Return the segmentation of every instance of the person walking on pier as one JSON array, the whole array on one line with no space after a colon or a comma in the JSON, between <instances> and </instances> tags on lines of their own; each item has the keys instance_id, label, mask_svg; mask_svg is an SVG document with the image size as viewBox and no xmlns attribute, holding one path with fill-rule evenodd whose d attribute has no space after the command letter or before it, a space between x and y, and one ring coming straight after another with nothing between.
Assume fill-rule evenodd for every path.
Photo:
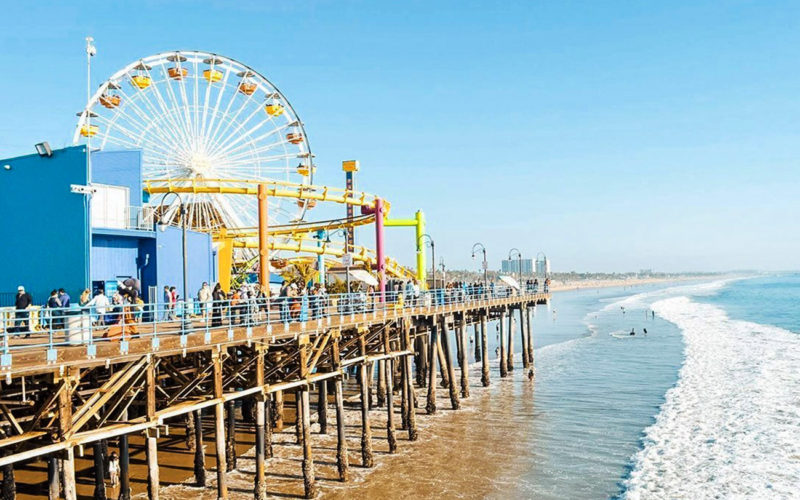
<instances>
[{"instance_id":1,"label":"person walking on pier","mask_svg":"<svg viewBox=\"0 0 800 500\"><path fill-rule=\"evenodd\" d=\"M119 483L119 474L120 470L119 465L119 459L116 451L113 451L110 456L108 462L108 470L110 481L110 486L115 489Z\"/></svg>"},{"instance_id":2,"label":"person walking on pier","mask_svg":"<svg viewBox=\"0 0 800 500\"><path fill-rule=\"evenodd\" d=\"M212 293L212 327L218 327L222 326L222 311L224 302L226 299L225 293L222 289L220 283L217 282Z\"/></svg>"},{"instance_id":3,"label":"person walking on pier","mask_svg":"<svg viewBox=\"0 0 800 500\"><path fill-rule=\"evenodd\" d=\"M59 308L61 307L61 303L58 297L58 291L53 289L46 303L46 307L48 310L47 318L43 322L44 326L54 330L61 328L60 321L60 313ZM27 338L31 335L28 333L25 338Z\"/></svg>"},{"instance_id":4,"label":"person walking on pier","mask_svg":"<svg viewBox=\"0 0 800 500\"><path fill-rule=\"evenodd\" d=\"M208 317L210 313L210 305L212 298L212 291L207 282L204 282L198 292L198 302L200 303L201 313L202 318L204 322L208 322Z\"/></svg>"},{"instance_id":5,"label":"person walking on pier","mask_svg":"<svg viewBox=\"0 0 800 500\"><path fill-rule=\"evenodd\" d=\"M15 331L19 333L24 332L29 332L29 308L33 305L33 300L31 295L25 291L24 287L20 285L17 290L18 290L15 300Z\"/></svg>"},{"instance_id":6,"label":"person walking on pier","mask_svg":"<svg viewBox=\"0 0 800 500\"><path fill-rule=\"evenodd\" d=\"M108 297L104 293L104 289L98 289L96 296L85 305L89 308L90 314L94 314L96 318L94 323L98 326L102 326L105 325L105 315L110 304Z\"/></svg>"}]
</instances>

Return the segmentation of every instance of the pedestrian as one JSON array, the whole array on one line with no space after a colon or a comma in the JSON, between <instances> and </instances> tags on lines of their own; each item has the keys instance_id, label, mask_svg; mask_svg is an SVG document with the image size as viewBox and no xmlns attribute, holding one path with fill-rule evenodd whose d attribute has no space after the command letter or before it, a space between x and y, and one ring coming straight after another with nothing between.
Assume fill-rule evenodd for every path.
<instances>
[{"instance_id":1,"label":"pedestrian","mask_svg":"<svg viewBox=\"0 0 800 500\"><path fill-rule=\"evenodd\" d=\"M171 316L171 320L175 320L177 316L177 307L179 296L177 292L176 287L172 286L169 290L170 296L170 300L171 308L170 306ZM185 311L182 312L185 314Z\"/></svg>"},{"instance_id":2,"label":"pedestrian","mask_svg":"<svg viewBox=\"0 0 800 500\"><path fill-rule=\"evenodd\" d=\"M113 451L109 457L108 466L108 471L110 479L111 487L116 488L119 483L119 459L116 451Z\"/></svg>"},{"instance_id":3,"label":"pedestrian","mask_svg":"<svg viewBox=\"0 0 800 500\"><path fill-rule=\"evenodd\" d=\"M91 299L91 291L87 288L88 289L84 289L80 296L79 300L79 304L81 307L86 306L86 305Z\"/></svg>"},{"instance_id":4,"label":"pedestrian","mask_svg":"<svg viewBox=\"0 0 800 500\"><path fill-rule=\"evenodd\" d=\"M207 319L210 312L210 306L212 299L212 291L207 282L203 282L202 286L198 292L198 301L200 302L201 314L204 322L207 322Z\"/></svg>"},{"instance_id":5,"label":"pedestrian","mask_svg":"<svg viewBox=\"0 0 800 500\"><path fill-rule=\"evenodd\" d=\"M58 297L58 291L54 289L51 292L46 304L46 308L48 309L49 326L52 330L61 329L60 318L60 313L59 308L61 307L61 303ZM28 333L25 338L29 337L31 333ZM45 326L47 326L47 322L45 322Z\"/></svg>"},{"instance_id":6,"label":"pedestrian","mask_svg":"<svg viewBox=\"0 0 800 500\"><path fill-rule=\"evenodd\" d=\"M99 289L93 299L86 304L90 311L95 317L95 323L97 326L101 326L105 325L105 316L110 302L103 289Z\"/></svg>"},{"instance_id":7,"label":"pedestrian","mask_svg":"<svg viewBox=\"0 0 800 500\"><path fill-rule=\"evenodd\" d=\"M172 297L169 286L164 286L163 295L164 312L162 316L162 320L166 321L171 319L171 313Z\"/></svg>"},{"instance_id":8,"label":"pedestrian","mask_svg":"<svg viewBox=\"0 0 800 500\"><path fill-rule=\"evenodd\" d=\"M33 303L32 296L26 292L24 287L20 285L15 299L15 324L14 331L19 333L24 332L29 332L29 310Z\"/></svg>"}]
</instances>

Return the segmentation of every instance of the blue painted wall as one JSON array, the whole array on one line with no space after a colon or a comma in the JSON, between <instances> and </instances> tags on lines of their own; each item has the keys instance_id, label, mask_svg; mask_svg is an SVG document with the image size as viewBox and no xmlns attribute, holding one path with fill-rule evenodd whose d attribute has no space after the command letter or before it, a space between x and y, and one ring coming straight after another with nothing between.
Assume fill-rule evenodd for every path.
<instances>
[{"instance_id":1,"label":"blue painted wall","mask_svg":"<svg viewBox=\"0 0 800 500\"><path fill-rule=\"evenodd\" d=\"M125 237L114 235L106 235L94 234L93 239L91 276L92 281L99 280L112 280L123 276L137 278L138 274L137 260L139 256L139 238Z\"/></svg>"},{"instance_id":2,"label":"blue painted wall","mask_svg":"<svg viewBox=\"0 0 800 500\"><path fill-rule=\"evenodd\" d=\"M86 157L83 145L54 151L52 157L43 157L33 154L0 161L0 233L5 237L0 247L0 292L15 292L18 285L24 285L38 302L45 301L51 289L64 286L73 297L77 297L86 284L86 257L88 253L85 196L70 193L70 184L86 185Z\"/></svg>"},{"instance_id":3,"label":"blue painted wall","mask_svg":"<svg viewBox=\"0 0 800 500\"><path fill-rule=\"evenodd\" d=\"M129 187L130 195L130 206L142 206L141 150L120 150L118 151L96 151L92 153L92 183L104 184Z\"/></svg>"},{"instance_id":4,"label":"blue painted wall","mask_svg":"<svg viewBox=\"0 0 800 500\"><path fill-rule=\"evenodd\" d=\"M156 231L157 259L157 271L158 289L159 295L165 286L175 286L180 296L183 297L182 250L182 244L181 229L170 226L164 231ZM209 234L187 231L187 257L188 297L196 298L199 289L204 281L211 283L214 275L214 257L212 251L212 240Z\"/></svg>"}]
</instances>

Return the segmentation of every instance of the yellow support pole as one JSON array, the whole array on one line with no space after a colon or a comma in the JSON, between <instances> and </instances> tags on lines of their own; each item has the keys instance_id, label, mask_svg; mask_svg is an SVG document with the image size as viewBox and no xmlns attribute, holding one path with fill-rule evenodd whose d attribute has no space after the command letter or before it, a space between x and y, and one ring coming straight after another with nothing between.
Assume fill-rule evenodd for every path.
<instances>
[{"instance_id":1,"label":"yellow support pole","mask_svg":"<svg viewBox=\"0 0 800 500\"><path fill-rule=\"evenodd\" d=\"M415 227L416 267L416 278L421 288L427 289L427 278L426 261L424 249L420 243L423 234L425 234L425 221L424 212L420 210L416 212L414 219L384 219L384 226L389 227Z\"/></svg>"},{"instance_id":2,"label":"yellow support pole","mask_svg":"<svg viewBox=\"0 0 800 500\"><path fill-rule=\"evenodd\" d=\"M217 253L218 265L218 280L223 290L227 292L230 288L231 278L231 273L233 261L233 251L234 243L232 239L227 237L227 231L224 227L220 229L219 238L215 241L219 244Z\"/></svg>"}]
</instances>

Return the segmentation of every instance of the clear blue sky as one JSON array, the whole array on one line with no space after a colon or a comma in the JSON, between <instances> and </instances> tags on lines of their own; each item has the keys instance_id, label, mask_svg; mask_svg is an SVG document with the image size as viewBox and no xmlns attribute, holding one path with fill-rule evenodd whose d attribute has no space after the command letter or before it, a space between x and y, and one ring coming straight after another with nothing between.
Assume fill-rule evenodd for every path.
<instances>
[{"instance_id":1,"label":"clear blue sky","mask_svg":"<svg viewBox=\"0 0 800 500\"><path fill-rule=\"evenodd\" d=\"M95 85L131 60L168 49L200 49L228 55L258 69L282 89L305 122L323 183L342 185L340 160L356 157L363 164L358 187L385 195L392 203L395 217L424 209L439 252L450 267L476 267L468 255L475 240L486 244L494 267L515 246L528 257L545 250L557 270L721 270L738 268L797 269L800 241L800 3L743 1L629 2L507 2L307 2L207 1L135 2L5 2L0 29L0 64L5 76L0 84L0 158L29 153L34 143L46 139L56 146L68 145L78 110L85 104L84 36L96 38ZM390 253L413 263L413 236L402 230L392 230Z\"/></svg>"}]
</instances>

